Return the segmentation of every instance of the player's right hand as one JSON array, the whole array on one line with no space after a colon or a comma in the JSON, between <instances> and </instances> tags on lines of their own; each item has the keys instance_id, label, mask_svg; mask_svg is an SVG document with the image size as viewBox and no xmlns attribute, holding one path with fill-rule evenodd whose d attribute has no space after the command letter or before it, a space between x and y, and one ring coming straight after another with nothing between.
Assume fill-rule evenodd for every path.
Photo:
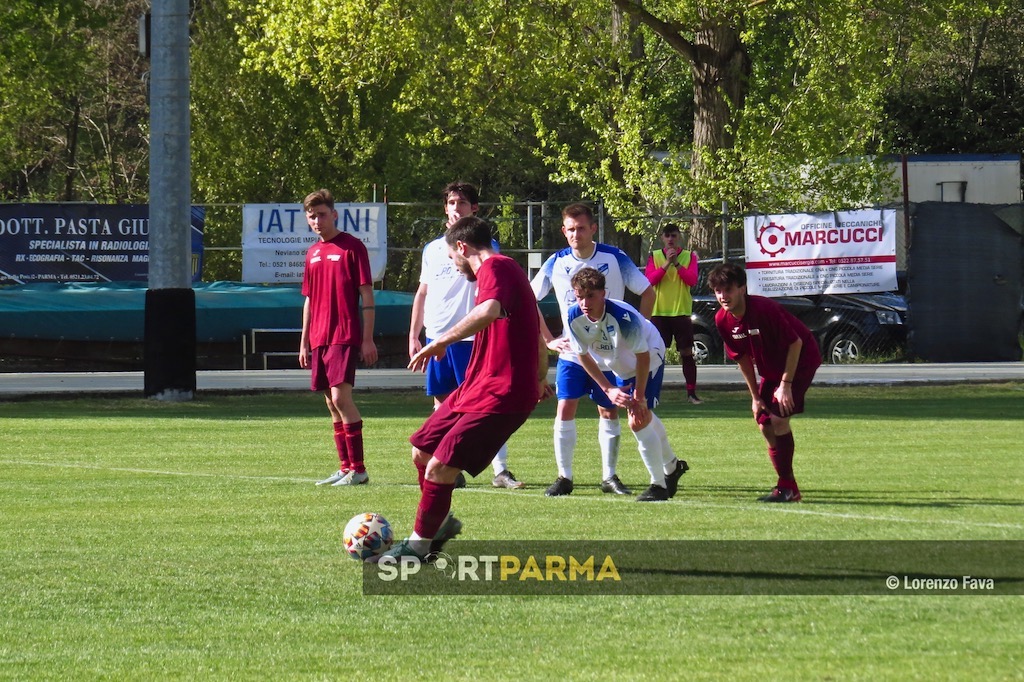
<instances>
[{"instance_id":1,"label":"player's right hand","mask_svg":"<svg viewBox=\"0 0 1024 682\"><path fill-rule=\"evenodd\" d=\"M439 344L435 341L422 348L411 359L408 365L408 369L419 372L425 372L431 357L442 357L445 353L446 349L445 345Z\"/></svg>"},{"instance_id":2,"label":"player's right hand","mask_svg":"<svg viewBox=\"0 0 1024 682\"><path fill-rule=\"evenodd\" d=\"M549 342L546 343L547 348L552 351L559 353L566 352L571 352L572 349L570 341L565 337L558 337Z\"/></svg>"},{"instance_id":3,"label":"player's right hand","mask_svg":"<svg viewBox=\"0 0 1024 682\"><path fill-rule=\"evenodd\" d=\"M423 345L418 336L417 337L409 339L408 350L409 355L410 359L414 357L423 347Z\"/></svg>"},{"instance_id":4,"label":"player's right hand","mask_svg":"<svg viewBox=\"0 0 1024 682\"><path fill-rule=\"evenodd\" d=\"M541 402L555 395L554 387L551 386L545 378L539 381L539 397L538 402Z\"/></svg>"}]
</instances>

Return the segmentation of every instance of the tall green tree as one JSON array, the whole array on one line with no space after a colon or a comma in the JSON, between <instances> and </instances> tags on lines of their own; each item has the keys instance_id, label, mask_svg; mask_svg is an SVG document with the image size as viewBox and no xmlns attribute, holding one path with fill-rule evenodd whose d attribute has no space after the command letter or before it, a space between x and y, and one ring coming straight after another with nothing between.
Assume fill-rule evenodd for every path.
<instances>
[{"instance_id":1,"label":"tall green tree","mask_svg":"<svg viewBox=\"0 0 1024 682\"><path fill-rule=\"evenodd\" d=\"M11 0L0 7L0 110L0 197L7 200L126 201L146 200L148 144L146 137L146 66L137 51L136 21L143 8L143 0Z\"/></svg>"},{"instance_id":2,"label":"tall green tree","mask_svg":"<svg viewBox=\"0 0 1024 682\"><path fill-rule=\"evenodd\" d=\"M913 22L911 33L927 38L907 42L900 76L886 90L880 142L883 151L907 153L1019 153L1024 147L1024 28L1024 4L1018 1L988 0L981 2L951 4L944 12L909 16L906 21Z\"/></svg>"}]
</instances>

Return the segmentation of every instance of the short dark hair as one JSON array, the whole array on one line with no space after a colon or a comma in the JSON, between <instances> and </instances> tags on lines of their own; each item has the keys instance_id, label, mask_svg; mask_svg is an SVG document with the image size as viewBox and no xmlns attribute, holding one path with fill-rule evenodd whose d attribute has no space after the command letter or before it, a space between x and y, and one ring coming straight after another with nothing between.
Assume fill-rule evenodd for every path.
<instances>
[{"instance_id":1,"label":"short dark hair","mask_svg":"<svg viewBox=\"0 0 1024 682\"><path fill-rule=\"evenodd\" d=\"M579 203L574 203L565 207L562 211L562 215L563 219L569 217L577 219L584 217L593 223L594 219L594 215L592 209L587 204Z\"/></svg>"},{"instance_id":2,"label":"short dark hair","mask_svg":"<svg viewBox=\"0 0 1024 682\"><path fill-rule=\"evenodd\" d=\"M606 290L606 277L599 271L590 267L584 267L575 273L571 279L571 285L574 291L585 291L585 292Z\"/></svg>"},{"instance_id":3,"label":"short dark hair","mask_svg":"<svg viewBox=\"0 0 1024 682\"><path fill-rule=\"evenodd\" d=\"M460 219L446 230L445 239L448 246L454 249L458 240L476 249L490 249L492 245L492 236L493 230L491 224L484 220L475 216L467 216Z\"/></svg>"},{"instance_id":4,"label":"short dark hair","mask_svg":"<svg viewBox=\"0 0 1024 682\"><path fill-rule=\"evenodd\" d=\"M456 180L446 185L442 193L442 199L446 202L452 193L456 193L460 194L473 205L479 205L479 193L476 187L471 184L460 180Z\"/></svg>"},{"instance_id":5,"label":"short dark hair","mask_svg":"<svg viewBox=\"0 0 1024 682\"><path fill-rule=\"evenodd\" d=\"M673 223L668 223L664 225L661 231L661 235L667 235L671 233L681 233L681 230L677 224Z\"/></svg>"},{"instance_id":6,"label":"short dark hair","mask_svg":"<svg viewBox=\"0 0 1024 682\"><path fill-rule=\"evenodd\" d=\"M729 284L733 284L737 286L746 286L747 280L745 269L731 262L727 262L718 265L711 270L707 278L708 285L713 289L718 288L722 288Z\"/></svg>"},{"instance_id":7,"label":"short dark hair","mask_svg":"<svg viewBox=\"0 0 1024 682\"><path fill-rule=\"evenodd\" d=\"M327 189L322 188L307 195L303 202L304 210L308 211L315 206L326 205L333 211L335 203L332 193Z\"/></svg>"}]
</instances>

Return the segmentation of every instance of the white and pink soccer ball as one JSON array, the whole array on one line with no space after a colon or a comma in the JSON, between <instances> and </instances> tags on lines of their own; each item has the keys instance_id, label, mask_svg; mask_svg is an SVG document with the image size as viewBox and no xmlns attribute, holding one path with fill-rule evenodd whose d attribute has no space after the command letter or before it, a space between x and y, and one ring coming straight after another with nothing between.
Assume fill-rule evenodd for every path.
<instances>
[{"instance_id":1,"label":"white and pink soccer ball","mask_svg":"<svg viewBox=\"0 0 1024 682\"><path fill-rule=\"evenodd\" d=\"M344 528L343 541L345 549L352 558L363 562L369 557L381 554L390 548L394 540L393 530L390 524L382 515L375 513L362 513L353 517Z\"/></svg>"}]
</instances>

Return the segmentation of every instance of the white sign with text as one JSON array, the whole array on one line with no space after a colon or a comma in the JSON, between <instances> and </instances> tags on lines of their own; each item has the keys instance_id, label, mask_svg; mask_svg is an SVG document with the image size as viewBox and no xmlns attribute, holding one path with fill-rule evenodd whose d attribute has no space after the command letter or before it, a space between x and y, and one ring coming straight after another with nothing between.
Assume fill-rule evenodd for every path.
<instances>
[{"instance_id":1,"label":"white sign with text","mask_svg":"<svg viewBox=\"0 0 1024 682\"><path fill-rule=\"evenodd\" d=\"M897 289L895 211L890 209L864 209L860 210L829 213L753 216L744 219L746 267L749 293L767 296L784 296L892 291Z\"/></svg>"},{"instance_id":2,"label":"white sign with text","mask_svg":"<svg viewBox=\"0 0 1024 682\"><path fill-rule=\"evenodd\" d=\"M302 281L306 252L320 237L308 227L302 204L244 204L243 209L242 254L242 281L248 283L294 283ZM339 229L361 239L368 251L370 267L374 280L383 278L387 257L387 205L382 203L335 204Z\"/></svg>"}]
</instances>

